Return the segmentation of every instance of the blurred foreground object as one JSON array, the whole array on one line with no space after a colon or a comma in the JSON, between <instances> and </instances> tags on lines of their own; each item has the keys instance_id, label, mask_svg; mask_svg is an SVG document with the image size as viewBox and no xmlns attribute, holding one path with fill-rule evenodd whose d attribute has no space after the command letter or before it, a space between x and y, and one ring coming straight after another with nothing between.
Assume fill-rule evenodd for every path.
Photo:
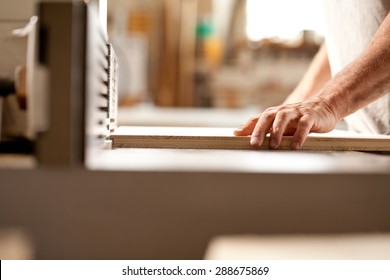
<instances>
[{"instance_id":1,"label":"blurred foreground object","mask_svg":"<svg viewBox=\"0 0 390 280\"><path fill-rule=\"evenodd\" d=\"M0 260L26 260L34 258L34 251L31 239L25 232L19 229L11 228L0 228Z\"/></svg>"},{"instance_id":2,"label":"blurred foreground object","mask_svg":"<svg viewBox=\"0 0 390 280\"><path fill-rule=\"evenodd\" d=\"M35 29L37 21L37 17L33 16L28 20L4 20L0 22L0 51L2 55L0 66L1 93L0 108L0 128L1 136L0 140L1 150L6 146L12 150L16 147L20 151L32 153L32 147L31 143L35 137L34 127L37 115L36 112L40 111L41 104L36 106L39 102L34 104L34 98L28 98L27 95L33 95L33 73L34 57L35 35Z\"/></svg>"},{"instance_id":3,"label":"blurred foreground object","mask_svg":"<svg viewBox=\"0 0 390 280\"><path fill-rule=\"evenodd\" d=\"M279 260L306 259L304 260L317 259L325 260L358 259L373 259L377 260L382 259L390 259L390 234L379 234L339 234L317 235L291 235L241 236L223 236L215 238L211 241L206 252L205 259L258 259Z\"/></svg>"}]
</instances>

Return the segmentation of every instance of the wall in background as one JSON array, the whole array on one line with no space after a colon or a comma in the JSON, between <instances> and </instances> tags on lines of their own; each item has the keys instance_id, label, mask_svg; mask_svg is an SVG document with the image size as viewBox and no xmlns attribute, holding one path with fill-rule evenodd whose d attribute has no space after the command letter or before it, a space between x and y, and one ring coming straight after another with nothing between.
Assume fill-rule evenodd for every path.
<instances>
[{"instance_id":1,"label":"wall in background","mask_svg":"<svg viewBox=\"0 0 390 280\"><path fill-rule=\"evenodd\" d=\"M1 0L0 17L0 21L7 20L28 20L35 12L35 6L36 0L23 0L19 1L11 0Z\"/></svg>"}]
</instances>

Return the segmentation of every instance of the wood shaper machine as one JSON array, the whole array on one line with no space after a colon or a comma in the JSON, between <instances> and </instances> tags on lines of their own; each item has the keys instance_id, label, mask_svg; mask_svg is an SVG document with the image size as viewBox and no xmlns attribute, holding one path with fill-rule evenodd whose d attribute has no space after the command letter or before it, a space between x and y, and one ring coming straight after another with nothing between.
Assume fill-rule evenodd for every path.
<instances>
[{"instance_id":1,"label":"wood shaper machine","mask_svg":"<svg viewBox=\"0 0 390 280\"><path fill-rule=\"evenodd\" d=\"M83 165L89 156L104 148L109 147L108 137L116 125L117 102L116 91L117 64L115 54L99 19L99 10L96 2L81 2L61 3L41 2L39 9L39 63L48 69L48 92L49 107L48 120L50 120L47 131L40 133L37 143L37 154L39 163L45 165L61 165L72 166Z\"/></svg>"},{"instance_id":2,"label":"wood shaper machine","mask_svg":"<svg viewBox=\"0 0 390 280\"><path fill-rule=\"evenodd\" d=\"M36 40L34 48L34 66L31 75L33 79L33 91L29 92L27 98L31 100L31 105L26 109L34 113L30 115L33 120L29 129L33 131L28 139L32 140L37 160L40 166L56 166L79 167L84 166L89 156L103 149L110 148L109 134L116 128L117 100L117 63L115 54L99 18L99 1L87 1L59 2L41 1L38 5L38 19L35 25L36 35Z\"/></svg>"}]
</instances>

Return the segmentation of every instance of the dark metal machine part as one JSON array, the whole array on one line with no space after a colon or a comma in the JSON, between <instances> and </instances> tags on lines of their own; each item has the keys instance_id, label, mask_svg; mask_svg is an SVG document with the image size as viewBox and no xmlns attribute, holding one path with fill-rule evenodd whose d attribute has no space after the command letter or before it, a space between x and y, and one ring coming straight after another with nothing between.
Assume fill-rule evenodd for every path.
<instances>
[{"instance_id":1,"label":"dark metal machine part","mask_svg":"<svg viewBox=\"0 0 390 280\"><path fill-rule=\"evenodd\" d=\"M8 94L12 94L16 92L15 82L11 80L4 78L0 78L0 97L4 97L10 95Z\"/></svg>"},{"instance_id":2,"label":"dark metal machine part","mask_svg":"<svg viewBox=\"0 0 390 280\"><path fill-rule=\"evenodd\" d=\"M115 93L116 85L116 62L115 55L100 25L97 8L93 3L78 2L60 3L42 2L39 7L39 62L46 67L50 75L50 80L48 88L49 96L49 129L39 134L37 138L37 156L39 164L45 166L83 166L86 154L92 154L102 147L116 123Z\"/></svg>"}]
</instances>

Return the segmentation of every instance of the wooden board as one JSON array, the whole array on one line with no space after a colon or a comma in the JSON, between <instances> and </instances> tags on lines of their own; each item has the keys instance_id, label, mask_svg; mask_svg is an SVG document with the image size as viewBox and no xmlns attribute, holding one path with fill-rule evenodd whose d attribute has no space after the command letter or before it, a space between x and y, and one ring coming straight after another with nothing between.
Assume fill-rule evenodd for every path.
<instances>
[{"instance_id":1,"label":"wooden board","mask_svg":"<svg viewBox=\"0 0 390 280\"><path fill-rule=\"evenodd\" d=\"M216 149L239 150L269 150L269 139L268 135L262 147L254 148L251 146L249 137L237 137L232 134L234 129L226 128L222 128L176 127L119 127L110 137L113 142L113 148L161 148L184 149ZM390 152L390 136L374 135L366 135L343 131L333 131L325 134L310 134L307 139L301 150L321 151L371 151ZM290 145L291 137L284 137L279 150L290 150Z\"/></svg>"}]
</instances>

